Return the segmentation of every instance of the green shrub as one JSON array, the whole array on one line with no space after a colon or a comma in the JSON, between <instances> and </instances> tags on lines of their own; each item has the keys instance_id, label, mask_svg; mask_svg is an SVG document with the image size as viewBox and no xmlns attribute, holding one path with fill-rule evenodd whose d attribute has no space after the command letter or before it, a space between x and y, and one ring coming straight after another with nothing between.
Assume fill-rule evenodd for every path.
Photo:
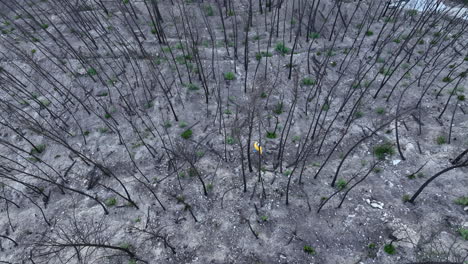
<instances>
[{"instance_id":1,"label":"green shrub","mask_svg":"<svg viewBox=\"0 0 468 264\"><path fill-rule=\"evenodd\" d=\"M436 143L439 145L445 144L447 141L445 136L441 135L436 138Z\"/></svg>"},{"instance_id":2,"label":"green shrub","mask_svg":"<svg viewBox=\"0 0 468 264\"><path fill-rule=\"evenodd\" d=\"M306 245L303 247L303 251L308 254L313 255L317 254L316 253L315 249L313 247Z\"/></svg>"},{"instance_id":3,"label":"green shrub","mask_svg":"<svg viewBox=\"0 0 468 264\"><path fill-rule=\"evenodd\" d=\"M231 72L227 72L223 74L225 75L224 76L225 80L229 80L230 81L235 79L235 74Z\"/></svg>"},{"instance_id":4,"label":"green shrub","mask_svg":"<svg viewBox=\"0 0 468 264\"><path fill-rule=\"evenodd\" d=\"M283 112L283 103L281 102L277 104L273 110L274 113L278 115L282 114Z\"/></svg>"},{"instance_id":5,"label":"green shrub","mask_svg":"<svg viewBox=\"0 0 468 264\"><path fill-rule=\"evenodd\" d=\"M464 196L457 198L454 202L459 205L468 206L468 196Z\"/></svg>"},{"instance_id":6,"label":"green shrub","mask_svg":"<svg viewBox=\"0 0 468 264\"><path fill-rule=\"evenodd\" d=\"M316 84L316 81L310 78L304 78L301 83L303 84L301 85L307 86L311 86Z\"/></svg>"},{"instance_id":7,"label":"green shrub","mask_svg":"<svg viewBox=\"0 0 468 264\"><path fill-rule=\"evenodd\" d=\"M234 138L230 136L229 135L226 139L226 143L230 145L233 145L235 142Z\"/></svg>"},{"instance_id":8,"label":"green shrub","mask_svg":"<svg viewBox=\"0 0 468 264\"><path fill-rule=\"evenodd\" d=\"M320 34L316 32L313 32L309 34L309 38L313 39L317 39L320 38Z\"/></svg>"},{"instance_id":9,"label":"green shrub","mask_svg":"<svg viewBox=\"0 0 468 264\"><path fill-rule=\"evenodd\" d=\"M263 51L261 52L256 53L256 55L255 55L257 60L259 60L263 57L272 57L273 55L272 53Z\"/></svg>"},{"instance_id":10,"label":"green shrub","mask_svg":"<svg viewBox=\"0 0 468 264\"><path fill-rule=\"evenodd\" d=\"M447 76L443 78L442 81L448 83L450 83L452 80L452 78L448 76Z\"/></svg>"},{"instance_id":11,"label":"green shrub","mask_svg":"<svg viewBox=\"0 0 468 264\"><path fill-rule=\"evenodd\" d=\"M402 201L404 202L408 202L410 199L411 198L410 195L406 194L405 193L402 197Z\"/></svg>"},{"instance_id":12,"label":"green shrub","mask_svg":"<svg viewBox=\"0 0 468 264\"><path fill-rule=\"evenodd\" d=\"M191 129L189 129L185 130L185 131L181 133L181 137L184 139L189 139L191 137L193 133Z\"/></svg>"},{"instance_id":13,"label":"green shrub","mask_svg":"<svg viewBox=\"0 0 468 264\"><path fill-rule=\"evenodd\" d=\"M99 97L103 97L108 96L108 92L104 91L99 92L96 96Z\"/></svg>"},{"instance_id":14,"label":"green shrub","mask_svg":"<svg viewBox=\"0 0 468 264\"><path fill-rule=\"evenodd\" d=\"M96 69L92 68L91 68L89 69L88 69L87 73L89 74L87 75L93 76L97 75L97 73Z\"/></svg>"},{"instance_id":15,"label":"green shrub","mask_svg":"<svg viewBox=\"0 0 468 264\"><path fill-rule=\"evenodd\" d=\"M368 36L372 36L374 34L373 31L368 30L368 31L365 32L365 35Z\"/></svg>"},{"instance_id":16,"label":"green shrub","mask_svg":"<svg viewBox=\"0 0 468 264\"><path fill-rule=\"evenodd\" d=\"M270 139L275 139L277 136L275 132L268 132L267 130L266 137Z\"/></svg>"},{"instance_id":17,"label":"green shrub","mask_svg":"<svg viewBox=\"0 0 468 264\"><path fill-rule=\"evenodd\" d=\"M390 156L396 153L391 143L389 142L385 142L387 143L384 143L375 147L374 148L374 153L379 160L384 160L386 156Z\"/></svg>"},{"instance_id":18,"label":"green shrub","mask_svg":"<svg viewBox=\"0 0 468 264\"><path fill-rule=\"evenodd\" d=\"M347 185L347 181L344 179L340 179L338 180L336 185L339 190L340 190L344 189Z\"/></svg>"},{"instance_id":19,"label":"green shrub","mask_svg":"<svg viewBox=\"0 0 468 264\"><path fill-rule=\"evenodd\" d=\"M212 16L214 15L214 11L211 5L207 5L206 7L205 5L205 10L206 16Z\"/></svg>"},{"instance_id":20,"label":"green shrub","mask_svg":"<svg viewBox=\"0 0 468 264\"><path fill-rule=\"evenodd\" d=\"M118 203L117 202L116 198L110 198L106 200L105 203L107 206L112 207L110 206L114 206Z\"/></svg>"},{"instance_id":21,"label":"green shrub","mask_svg":"<svg viewBox=\"0 0 468 264\"><path fill-rule=\"evenodd\" d=\"M465 96L463 95L458 95L457 98L459 101L465 101Z\"/></svg>"},{"instance_id":22,"label":"green shrub","mask_svg":"<svg viewBox=\"0 0 468 264\"><path fill-rule=\"evenodd\" d=\"M290 49L283 44L285 43L277 43L275 50L282 55L284 55L290 52Z\"/></svg>"},{"instance_id":23,"label":"green shrub","mask_svg":"<svg viewBox=\"0 0 468 264\"><path fill-rule=\"evenodd\" d=\"M31 155L35 154L39 154L43 152L46 148L46 145L44 144L37 144L39 145L34 145L36 146L32 148L30 152Z\"/></svg>"},{"instance_id":24,"label":"green shrub","mask_svg":"<svg viewBox=\"0 0 468 264\"><path fill-rule=\"evenodd\" d=\"M368 246L369 249L375 249L376 248L376 244L374 243L370 243Z\"/></svg>"},{"instance_id":25,"label":"green shrub","mask_svg":"<svg viewBox=\"0 0 468 264\"><path fill-rule=\"evenodd\" d=\"M460 234L464 240L468 240L468 228L461 228L458 230Z\"/></svg>"},{"instance_id":26,"label":"green shrub","mask_svg":"<svg viewBox=\"0 0 468 264\"><path fill-rule=\"evenodd\" d=\"M354 117L358 119L359 118L363 117L364 114L362 113L364 112L358 111L354 113Z\"/></svg>"},{"instance_id":27,"label":"green shrub","mask_svg":"<svg viewBox=\"0 0 468 264\"><path fill-rule=\"evenodd\" d=\"M106 127L102 127L97 130L101 133L105 133L109 131L110 130Z\"/></svg>"},{"instance_id":28,"label":"green shrub","mask_svg":"<svg viewBox=\"0 0 468 264\"><path fill-rule=\"evenodd\" d=\"M189 90L194 91L199 90L199 88L196 84L190 83L187 85L188 89Z\"/></svg>"},{"instance_id":29,"label":"green shrub","mask_svg":"<svg viewBox=\"0 0 468 264\"><path fill-rule=\"evenodd\" d=\"M384 114L385 112L385 108L381 107L377 107L379 108L376 108L376 113L380 115Z\"/></svg>"},{"instance_id":30,"label":"green shrub","mask_svg":"<svg viewBox=\"0 0 468 264\"><path fill-rule=\"evenodd\" d=\"M168 128L172 127L172 123L168 120L166 121L164 121L163 126L164 128Z\"/></svg>"},{"instance_id":31,"label":"green shrub","mask_svg":"<svg viewBox=\"0 0 468 264\"><path fill-rule=\"evenodd\" d=\"M386 244L384 247L384 252L385 252L390 255L394 255L396 252L396 248L391 244Z\"/></svg>"}]
</instances>

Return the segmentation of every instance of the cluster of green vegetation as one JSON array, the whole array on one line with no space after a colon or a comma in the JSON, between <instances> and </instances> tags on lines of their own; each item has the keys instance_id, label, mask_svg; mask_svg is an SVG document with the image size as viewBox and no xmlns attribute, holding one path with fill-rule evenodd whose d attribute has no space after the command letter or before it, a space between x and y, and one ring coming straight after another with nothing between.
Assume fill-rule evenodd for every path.
<instances>
[{"instance_id":1,"label":"cluster of green vegetation","mask_svg":"<svg viewBox=\"0 0 468 264\"><path fill-rule=\"evenodd\" d=\"M395 154L395 151L393 146L390 142L386 142L384 143L379 145L375 147L374 148L374 153L377 158L381 160L384 160L386 156L390 156Z\"/></svg>"},{"instance_id":2,"label":"cluster of green vegetation","mask_svg":"<svg viewBox=\"0 0 468 264\"><path fill-rule=\"evenodd\" d=\"M287 46L286 47L284 43L277 43L276 46L275 50L282 55L284 55L290 52L290 50Z\"/></svg>"}]
</instances>

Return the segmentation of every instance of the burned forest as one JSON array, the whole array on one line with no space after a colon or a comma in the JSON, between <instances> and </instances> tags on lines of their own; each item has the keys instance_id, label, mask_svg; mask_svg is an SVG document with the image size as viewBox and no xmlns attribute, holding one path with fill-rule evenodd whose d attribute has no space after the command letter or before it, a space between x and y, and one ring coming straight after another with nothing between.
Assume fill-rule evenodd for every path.
<instances>
[{"instance_id":1,"label":"burned forest","mask_svg":"<svg viewBox=\"0 0 468 264\"><path fill-rule=\"evenodd\" d=\"M83 264L191 263L438 264L468 264L468 0L0 0L0 264L72 263Z\"/></svg>"}]
</instances>

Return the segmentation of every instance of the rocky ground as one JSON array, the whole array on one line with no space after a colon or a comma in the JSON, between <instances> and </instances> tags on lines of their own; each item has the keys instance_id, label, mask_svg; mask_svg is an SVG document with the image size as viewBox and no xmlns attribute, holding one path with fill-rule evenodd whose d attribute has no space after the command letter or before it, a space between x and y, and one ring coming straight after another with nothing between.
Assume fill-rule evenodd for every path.
<instances>
[{"instance_id":1,"label":"rocky ground","mask_svg":"<svg viewBox=\"0 0 468 264\"><path fill-rule=\"evenodd\" d=\"M110 1L0 1L0 214L0 263L258 263L377 264L440 262L468 263L468 162L453 163L455 158L468 148L467 20L438 13L386 8L385 1L316 1L284 1L252 1L250 24L249 1L157 1L116 0ZM417 197L413 195L432 175L459 164L429 183ZM262 154L254 150L254 141L261 142Z\"/></svg>"}]
</instances>

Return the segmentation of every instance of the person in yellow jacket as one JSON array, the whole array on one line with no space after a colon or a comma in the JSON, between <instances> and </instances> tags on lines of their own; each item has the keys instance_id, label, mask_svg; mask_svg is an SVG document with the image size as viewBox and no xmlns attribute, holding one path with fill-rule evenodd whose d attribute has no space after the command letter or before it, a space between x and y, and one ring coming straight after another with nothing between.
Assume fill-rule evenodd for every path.
<instances>
[{"instance_id":1,"label":"person in yellow jacket","mask_svg":"<svg viewBox=\"0 0 468 264\"><path fill-rule=\"evenodd\" d=\"M260 145L256 140L254 143L254 150L255 152L259 152L261 155L263 151L262 146L260 146Z\"/></svg>"}]
</instances>

